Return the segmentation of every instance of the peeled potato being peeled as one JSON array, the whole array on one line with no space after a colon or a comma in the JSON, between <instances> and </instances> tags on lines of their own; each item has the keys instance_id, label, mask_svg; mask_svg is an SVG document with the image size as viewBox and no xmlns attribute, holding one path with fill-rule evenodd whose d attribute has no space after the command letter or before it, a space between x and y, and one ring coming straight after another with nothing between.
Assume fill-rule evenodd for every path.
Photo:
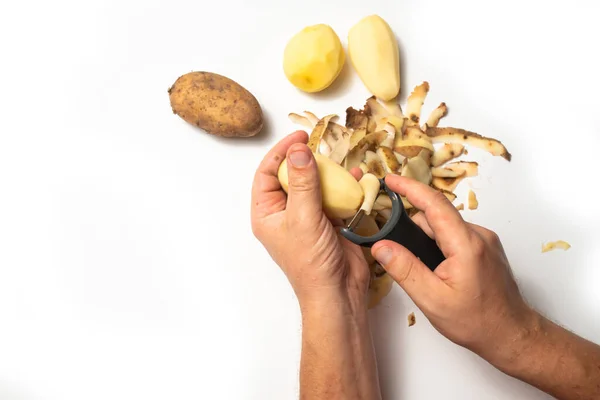
<instances>
[{"instance_id":1,"label":"peeled potato being peeled","mask_svg":"<svg viewBox=\"0 0 600 400\"><path fill-rule=\"evenodd\" d=\"M360 185L353 175L343 167L326 157L319 154L314 154L319 173L324 213L330 218L335 218L346 219L354 216L362 205L364 197L363 191ZM278 178L286 194L289 188L288 179L287 158L280 165L278 173Z\"/></svg>"}]
</instances>

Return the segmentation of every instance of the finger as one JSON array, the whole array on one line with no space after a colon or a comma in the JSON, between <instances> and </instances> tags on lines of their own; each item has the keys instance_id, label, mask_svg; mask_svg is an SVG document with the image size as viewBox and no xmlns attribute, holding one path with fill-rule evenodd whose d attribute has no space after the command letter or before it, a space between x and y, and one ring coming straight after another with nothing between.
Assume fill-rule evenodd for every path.
<instances>
[{"instance_id":1,"label":"finger","mask_svg":"<svg viewBox=\"0 0 600 400\"><path fill-rule=\"evenodd\" d=\"M423 212L419 211L419 212L412 216L411 219L427 234L430 238L435 240L435 236L434 233L429 225Z\"/></svg>"},{"instance_id":2,"label":"finger","mask_svg":"<svg viewBox=\"0 0 600 400\"><path fill-rule=\"evenodd\" d=\"M358 182L362 177L363 175L363 171L360 168L356 167L354 167L349 171Z\"/></svg>"},{"instance_id":3,"label":"finger","mask_svg":"<svg viewBox=\"0 0 600 400\"><path fill-rule=\"evenodd\" d=\"M331 224L335 227L344 227L345 225L342 219L336 218L334 219L330 219Z\"/></svg>"},{"instance_id":4,"label":"finger","mask_svg":"<svg viewBox=\"0 0 600 400\"><path fill-rule=\"evenodd\" d=\"M469 230L461 215L445 196L440 192L427 185L413 179L402 177L392 174L388 174L385 179L387 184L391 190L406 197L408 201L425 214L426 219L434 234L437 242L440 248L446 257L452 256L464 248L469 239Z\"/></svg>"},{"instance_id":5,"label":"finger","mask_svg":"<svg viewBox=\"0 0 600 400\"><path fill-rule=\"evenodd\" d=\"M294 144L288 150L287 156L288 178L287 203L286 207L287 213L294 221L309 223L317 218L322 219L322 202L320 182L316 161L312 152L309 147L304 144Z\"/></svg>"},{"instance_id":6,"label":"finger","mask_svg":"<svg viewBox=\"0 0 600 400\"><path fill-rule=\"evenodd\" d=\"M252 198L251 213L253 218L262 218L268 215L284 210L286 205L286 196L282 189L277 176L279 167L286 156L287 151L289 147L296 143L307 143L308 139L307 133L303 131L296 131L283 139L274 146L266 155L260 164L255 174L252 190Z\"/></svg>"},{"instance_id":7,"label":"finger","mask_svg":"<svg viewBox=\"0 0 600 400\"><path fill-rule=\"evenodd\" d=\"M449 289L447 285L418 259L414 254L404 247L395 242L387 240L382 240L373 245L371 252L375 258L390 275L405 291L420 309L430 310L436 298L443 298L444 292Z\"/></svg>"}]
</instances>

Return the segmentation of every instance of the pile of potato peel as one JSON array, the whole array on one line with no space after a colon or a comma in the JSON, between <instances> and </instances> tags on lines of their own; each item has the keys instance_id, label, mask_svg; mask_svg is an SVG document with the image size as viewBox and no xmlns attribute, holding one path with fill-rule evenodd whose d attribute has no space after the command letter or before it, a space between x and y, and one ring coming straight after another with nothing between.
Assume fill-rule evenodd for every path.
<instances>
[{"instance_id":1,"label":"pile of potato peel","mask_svg":"<svg viewBox=\"0 0 600 400\"><path fill-rule=\"evenodd\" d=\"M463 180L478 175L479 165L475 162L454 160L467 152L466 146L473 146L510 161L512 156L500 141L458 128L438 126L441 119L447 115L447 105L443 103L433 110L423 123L421 115L421 110L429 89L429 82L424 82L414 88L407 100L405 111L396 101L380 101L374 96L367 99L363 108L359 110L352 107L346 108L346 117L344 125L337 122L338 117L335 113L319 118L313 112L289 113L289 119L311 131L308 144L313 153L326 157L348 170L358 167L366 174L371 174L380 179L391 173L409 177L431 186L442 193L452 202L457 198L454 191ZM359 235L369 236L375 234L387 221L391 212L391 201L387 195L379 194L356 231ZM393 280L372 257L368 248L362 248L371 270L370 297L370 308L375 307L390 292ZM403 197L402 202L410 216L418 211ZM478 203L469 201L470 209L476 208ZM464 209L462 202L456 209Z\"/></svg>"}]
</instances>

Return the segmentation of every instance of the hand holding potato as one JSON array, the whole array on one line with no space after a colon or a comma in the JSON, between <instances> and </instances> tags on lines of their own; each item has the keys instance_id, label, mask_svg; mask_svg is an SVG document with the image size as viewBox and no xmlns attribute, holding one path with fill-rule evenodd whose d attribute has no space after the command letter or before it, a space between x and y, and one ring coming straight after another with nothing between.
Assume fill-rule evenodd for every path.
<instances>
[{"instance_id":1,"label":"hand holding potato","mask_svg":"<svg viewBox=\"0 0 600 400\"><path fill-rule=\"evenodd\" d=\"M366 302L366 296L369 279L369 270L360 247L353 244L341 237L323 211L321 190L317 165L314 155L306 145L309 136L304 132L299 131L287 137L277 144L266 156L256 172L252 196L252 227L255 235L287 276L300 302L301 307L308 303L332 301L336 302L349 300L361 306ZM287 196L283 190L277 176L281 162L287 162L288 185Z\"/></svg>"}]
</instances>

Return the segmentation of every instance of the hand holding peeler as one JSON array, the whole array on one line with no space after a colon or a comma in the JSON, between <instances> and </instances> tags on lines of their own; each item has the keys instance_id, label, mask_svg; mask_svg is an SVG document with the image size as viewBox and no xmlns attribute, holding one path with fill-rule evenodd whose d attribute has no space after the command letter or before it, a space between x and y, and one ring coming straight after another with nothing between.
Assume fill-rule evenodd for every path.
<instances>
[{"instance_id":1,"label":"hand holding peeler","mask_svg":"<svg viewBox=\"0 0 600 400\"><path fill-rule=\"evenodd\" d=\"M346 238L355 244L369 248L377 242L381 240L390 240L400 244L405 247L417 257L432 271L442 262L446 259L434 240L429 237L408 215L398 194L392 191L385 183L384 179L379 179L380 183L380 189L384 190L390 198L392 202L392 211L389 219L379 232L374 235L367 237L356 234L354 230L359 224L365 214L364 210L359 210L357 214L353 217L348 226L341 229L341 234Z\"/></svg>"}]
</instances>

